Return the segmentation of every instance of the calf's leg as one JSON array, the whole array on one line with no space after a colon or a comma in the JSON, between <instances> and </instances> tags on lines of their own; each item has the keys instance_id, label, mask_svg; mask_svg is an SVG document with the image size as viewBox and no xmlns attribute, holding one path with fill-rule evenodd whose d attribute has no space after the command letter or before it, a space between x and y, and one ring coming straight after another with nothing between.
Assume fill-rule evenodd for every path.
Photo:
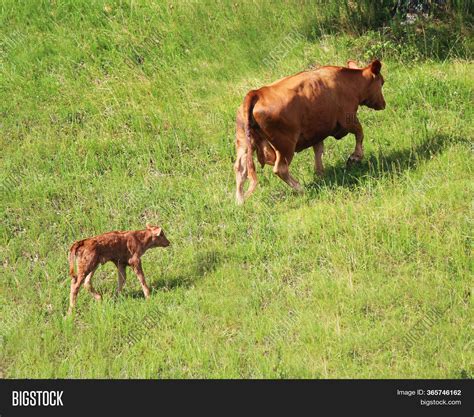
<instances>
[{"instance_id":1,"label":"calf's leg","mask_svg":"<svg viewBox=\"0 0 474 417\"><path fill-rule=\"evenodd\" d=\"M84 282L84 286L91 294L96 300L100 301L102 298L101 296L94 288L91 281L93 275L97 267L96 266L93 270L88 273L86 277Z\"/></svg>"},{"instance_id":2,"label":"calf's leg","mask_svg":"<svg viewBox=\"0 0 474 417\"><path fill-rule=\"evenodd\" d=\"M78 269L77 277L72 279L71 281L70 294L70 302L68 312L67 314L70 315L75 307L78 293L83 282L85 277L85 274L81 270L79 266Z\"/></svg>"},{"instance_id":3,"label":"calf's leg","mask_svg":"<svg viewBox=\"0 0 474 417\"><path fill-rule=\"evenodd\" d=\"M126 280L126 269L125 265L121 264L122 263L118 263L116 264L118 271L118 283L117 290L116 294L118 295L121 292Z\"/></svg>"},{"instance_id":4,"label":"calf's leg","mask_svg":"<svg viewBox=\"0 0 474 417\"><path fill-rule=\"evenodd\" d=\"M146 283L145 278L140 260L132 260L131 259L130 264L133 270L137 276L140 282L145 298L149 298L150 294L150 290Z\"/></svg>"}]
</instances>

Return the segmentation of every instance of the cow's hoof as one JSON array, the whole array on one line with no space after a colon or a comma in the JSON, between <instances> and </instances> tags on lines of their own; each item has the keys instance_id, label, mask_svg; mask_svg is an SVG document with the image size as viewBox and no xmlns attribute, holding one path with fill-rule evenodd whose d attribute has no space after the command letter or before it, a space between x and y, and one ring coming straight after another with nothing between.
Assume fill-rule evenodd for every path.
<instances>
[{"instance_id":1,"label":"cow's hoof","mask_svg":"<svg viewBox=\"0 0 474 417\"><path fill-rule=\"evenodd\" d=\"M346 167L351 167L355 165L360 163L362 159L362 158L351 155L348 159L346 163Z\"/></svg>"},{"instance_id":2,"label":"cow's hoof","mask_svg":"<svg viewBox=\"0 0 474 417\"><path fill-rule=\"evenodd\" d=\"M293 189L298 195L303 195L304 193L304 188L299 184L298 184L294 186Z\"/></svg>"}]
</instances>

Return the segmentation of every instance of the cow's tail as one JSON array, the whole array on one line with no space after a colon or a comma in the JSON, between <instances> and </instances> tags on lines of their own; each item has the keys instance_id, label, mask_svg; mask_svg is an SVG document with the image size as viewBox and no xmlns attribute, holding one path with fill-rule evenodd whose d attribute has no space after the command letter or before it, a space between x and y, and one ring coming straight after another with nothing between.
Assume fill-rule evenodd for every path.
<instances>
[{"instance_id":1,"label":"cow's tail","mask_svg":"<svg viewBox=\"0 0 474 417\"><path fill-rule=\"evenodd\" d=\"M243 109L244 127L247 145L247 170L250 181L249 187L244 197L247 197L254 192L257 184L257 179L255 166L253 157L253 153L255 152L257 144L255 142L256 139L252 131L252 113L255 105L259 98L258 91L256 90L251 90L246 96L243 103Z\"/></svg>"},{"instance_id":2,"label":"cow's tail","mask_svg":"<svg viewBox=\"0 0 474 417\"><path fill-rule=\"evenodd\" d=\"M77 251L84 243L83 239L82 241L76 241L71 247L69 251L68 257L69 263L69 272L70 276L73 281L76 281L77 277L77 276L74 269L75 260Z\"/></svg>"}]
</instances>

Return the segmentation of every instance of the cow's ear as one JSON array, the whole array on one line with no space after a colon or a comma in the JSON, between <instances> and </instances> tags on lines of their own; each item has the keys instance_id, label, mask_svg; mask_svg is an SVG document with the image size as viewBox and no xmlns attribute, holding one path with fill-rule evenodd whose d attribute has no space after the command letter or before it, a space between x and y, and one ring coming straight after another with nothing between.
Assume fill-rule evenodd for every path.
<instances>
[{"instance_id":1,"label":"cow's ear","mask_svg":"<svg viewBox=\"0 0 474 417\"><path fill-rule=\"evenodd\" d=\"M359 69L359 68L356 62L352 60L348 60L347 63L347 67L353 69Z\"/></svg>"},{"instance_id":2,"label":"cow's ear","mask_svg":"<svg viewBox=\"0 0 474 417\"><path fill-rule=\"evenodd\" d=\"M150 230L151 228L152 230L152 225L151 227L150 223L147 222L146 224L146 228Z\"/></svg>"},{"instance_id":3,"label":"cow's ear","mask_svg":"<svg viewBox=\"0 0 474 417\"><path fill-rule=\"evenodd\" d=\"M370 64L370 66L371 72L376 75L380 74L381 69L382 65L380 61L377 59Z\"/></svg>"}]
</instances>

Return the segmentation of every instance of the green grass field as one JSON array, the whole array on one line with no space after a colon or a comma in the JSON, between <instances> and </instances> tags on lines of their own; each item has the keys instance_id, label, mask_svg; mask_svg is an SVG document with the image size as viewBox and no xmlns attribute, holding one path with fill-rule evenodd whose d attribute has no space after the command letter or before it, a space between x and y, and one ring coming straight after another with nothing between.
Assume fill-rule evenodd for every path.
<instances>
[{"instance_id":1,"label":"green grass field","mask_svg":"<svg viewBox=\"0 0 474 417\"><path fill-rule=\"evenodd\" d=\"M356 22L333 1L269 2L126 1L106 2L61 0L25 2L5 0L0 5L0 85L1 179L0 378L464 378L473 376L472 244L473 174L473 51L472 20L461 13L453 14L452 21L382 29L370 14ZM259 184L256 192L241 208L234 202L234 132L236 111L247 91L316 64L344 65L348 58L367 63L374 55L382 59L387 109L378 113L362 107L359 113L365 133L365 160L359 167L345 169L345 161L355 145L352 134L340 141L327 138L325 155L326 177L322 180L314 177L312 150L296 155L291 172L305 186L304 196L296 195L267 168L258 170ZM99 304L82 288L74 317L65 321L69 292L67 252L73 241L107 231L144 228L146 221L162 225L173 247L148 252L143 258L144 270L153 295L145 302L137 278L130 272L122 296L113 298L117 280L115 267L108 263L95 272L94 283L104 299Z\"/></svg>"}]
</instances>

